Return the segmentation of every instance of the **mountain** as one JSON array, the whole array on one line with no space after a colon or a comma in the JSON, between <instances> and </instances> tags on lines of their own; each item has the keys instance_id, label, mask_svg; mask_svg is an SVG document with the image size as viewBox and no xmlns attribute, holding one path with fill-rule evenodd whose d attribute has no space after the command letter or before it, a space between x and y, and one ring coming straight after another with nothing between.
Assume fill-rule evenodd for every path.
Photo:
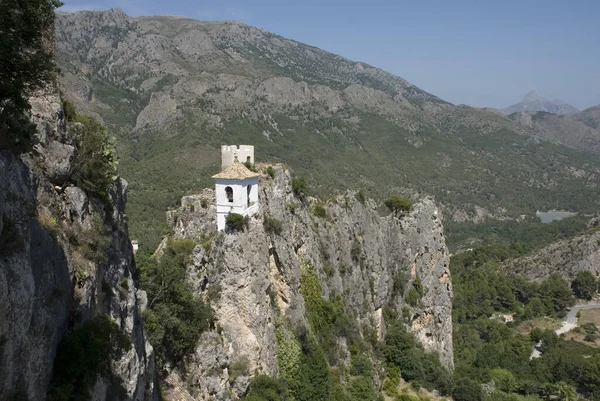
<instances>
[{"instance_id":1,"label":"mountain","mask_svg":"<svg viewBox=\"0 0 600 401\"><path fill-rule=\"evenodd\" d=\"M509 118L523 125L533 129L536 135L552 142L598 156L600 153L600 106L595 106L587 109L581 112L569 114L554 114L541 111L524 111L511 114Z\"/></svg>"},{"instance_id":2,"label":"mountain","mask_svg":"<svg viewBox=\"0 0 600 401\"><path fill-rule=\"evenodd\" d=\"M128 212L133 237L154 246L166 228L162 212L168 207L176 207L181 196L213 185L210 176L219 171L219 149L221 144L254 144L258 161L285 162L298 175L306 178L315 195L328 196L348 188L361 189L379 201L394 193L417 199L423 193L434 195L444 211L450 228L460 222L480 222L490 218L515 218L551 208L593 212L600 207L600 163L595 157L541 140L532 128L516 123L496 111L453 105L424 91L401 78L364 63L356 62L238 22L205 22L169 16L130 18L117 8L105 12L59 13L56 23L56 47L61 71L61 89L81 112L99 117L116 137L122 175L130 182Z\"/></svg>"},{"instance_id":3,"label":"mountain","mask_svg":"<svg viewBox=\"0 0 600 401\"><path fill-rule=\"evenodd\" d=\"M207 189L198 194L183 197L180 207L167 213L172 237L163 241L160 250L177 241L193 240L197 244L190 258L189 277L196 296L210 299L217 328L204 333L179 366L164 371L164 380L169 384L165 399L192 399L172 394L193 394L196 399L229 400L228 394L244 395L253 372L281 377L293 399L327 400L330 386L334 392L355 394L341 399L360 400L377 398L357 395L352 383L366 379L364 386L373 390L373 383L381 383L389 373L383 369L386 352L379 351L391 341L387 336L399 322L405 323L409 332L446 367L453 367L452 318L452 284L449 269L450 254L445 244L441 210L427 197L414 204L408 214L396 213L380 216L373 201L350 191L325 203L296 194L292 188L292 175L284 165L258 165L260 212L251 217L243 230L216 234L215 191ZM423 387L436 389L446 395L450 389L443 382L442 370L434 370L437 363L419 361L412 357L417 369L402 371L402 376L421 381ZM310 391L311 397L300 397ZM415 343L414 354L419 353Z\"/></svg>"},{"instance_id":4,"label":"mountain","mask_svg":"<svg viewBox=\"0 0 600 401\"><path fill-rule=\"evenodd\" d=\"M550 100L542 97L532 90L524 96L522 101L506 108L501 111L508 115L516 112L527 111L539 111L557 114L570 114L579 112L579 110L570 104L562 102L558 100Z\"/></svg>"},{"instance_id":5,"label":"mountain","mask_svg":"<svg viewBox=\"0 0 600 401\"><path fill-rule=\"evenodd\" d=\"M546 246L529 255L510 260L504 264L505 271L512 276L524 277L530 280L541 280L556 272L570 282L579 271L589 271L597 277L600 272L600 219L596 218L591 220L586 231L572 238L557 241Z\"/></svg>"}]
</instances>

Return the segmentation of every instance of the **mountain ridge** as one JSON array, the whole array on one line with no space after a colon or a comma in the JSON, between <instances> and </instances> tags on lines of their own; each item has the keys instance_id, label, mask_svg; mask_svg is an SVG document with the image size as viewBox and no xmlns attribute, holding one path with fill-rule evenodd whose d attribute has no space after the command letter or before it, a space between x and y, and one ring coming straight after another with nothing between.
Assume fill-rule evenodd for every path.
<instances>
[{"instance_id":1,"label":"mountain ridge","mask_svg":"<svg viewBox=\"0 0 600 401\"><path fill-rule=\"evenodd\" d=\"M218 150L222 144L254 143L257 159L286 163L299 175L306 177L317 195L328 196L348 188L361 189L380 200L396 192L414 199L425 193L434 195L452 222L481 221L490 218L515 218L549 208L596 211L599 190L592 184L600 174L600 164L589 156L542 141L535 131L491 110L452 105L392 74L241 23L207 23L166 17L129 17L116 10L109 12L84 12L58 15L56 26L58 60L63 72L61 86L66 95L82 112L100 117L117 137L121 173L131 181L129 208L134 236L156 239L165 222L158 217L165 208L177 206L179 197L213 185L208 177L218 171Z\"/></svg>"},{"instance_id":2,"label":"mountain ridge","mask_svg":"<svg viewBox=\"0 0 600 401\"><path fill-rule=\"evenodd\" d=\"M554 100L550 100L540 96L533 90L532 90L524 96L522 101L500 110L505 114L509 115L516 112L527 111L539 111L557 114L571 114L581 112L577 108L565 102L556 99Z\"/></svg>"}]
</instances>

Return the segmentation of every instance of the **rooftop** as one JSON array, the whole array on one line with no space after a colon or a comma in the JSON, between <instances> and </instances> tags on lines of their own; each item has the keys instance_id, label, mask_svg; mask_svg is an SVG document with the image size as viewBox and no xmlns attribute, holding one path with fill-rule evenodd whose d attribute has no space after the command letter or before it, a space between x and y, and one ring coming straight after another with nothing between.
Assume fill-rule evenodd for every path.
<instances>
[{"instance_id":1,"label":"rooftop","mask_svg":"<svg viewBox=\"0 0 600 401\"><path fill-rule=\"evenodd\" d=\"M259 176L259 174L251 171L243 164L236 160L235 162L216 175L212 176L213 179L222 179L241 180L250 178L254 178Z\"/></svg>"}]
</instances>

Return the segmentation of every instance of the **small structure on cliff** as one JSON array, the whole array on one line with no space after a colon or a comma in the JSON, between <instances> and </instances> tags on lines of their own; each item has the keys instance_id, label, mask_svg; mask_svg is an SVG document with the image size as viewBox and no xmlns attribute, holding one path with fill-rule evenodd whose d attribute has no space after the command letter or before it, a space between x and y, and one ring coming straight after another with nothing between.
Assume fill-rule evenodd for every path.
<instances>
[{"instance_id":1,"label":"small structure on cliff","mask_svg":"<svg viewBox=\"0 0 600 401\"><path fill-rule=\"evenodd\" d=\"M217 213L217 227L219 231L225 230L226 220L226 216L230 213L236 213L245 216L250 216L254 214L258 211L258 180L259 174L251 171L243 164L239 160L240 154L245 157L247 162L254 163L254 147L249 145L240 145L240 147L226 145L221 147L222 167L222 171L212 177L215 181L215 189Z\"/></svg>"}]
</instances>

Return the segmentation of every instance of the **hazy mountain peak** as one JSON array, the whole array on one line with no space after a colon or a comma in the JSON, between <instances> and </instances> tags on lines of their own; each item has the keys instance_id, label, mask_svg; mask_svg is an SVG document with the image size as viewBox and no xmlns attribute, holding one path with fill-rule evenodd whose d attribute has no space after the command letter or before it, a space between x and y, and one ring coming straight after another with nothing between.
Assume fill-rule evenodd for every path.
<instances>
[{"instance_id":1,"label":"hazy mountain peak","mask_svg":"<svg viewBox=\"0 0 600 401\"><path fill-rule=\"evenodd\" d=\"M506 114L511 114L515 112L528 111L540 111L558 114L566 114L577 113L580 111L570 104L557 100L550 100L538 95L534 90L530 90L523 98L521 102L501 110Z\"/></svg>"},{"instance_id":2,"label":"hazy mountain peak","mask_svg":"<svg viewBox=\"0 0 600 401\"><path fill-rule=\"evenodd\" d=\"M523 102L531 102L543 100L543 101L547 101L547 99L545 99L537 94L535 91L536 90L530 90L523 98Z\"/></svg>"}]
</instances>

